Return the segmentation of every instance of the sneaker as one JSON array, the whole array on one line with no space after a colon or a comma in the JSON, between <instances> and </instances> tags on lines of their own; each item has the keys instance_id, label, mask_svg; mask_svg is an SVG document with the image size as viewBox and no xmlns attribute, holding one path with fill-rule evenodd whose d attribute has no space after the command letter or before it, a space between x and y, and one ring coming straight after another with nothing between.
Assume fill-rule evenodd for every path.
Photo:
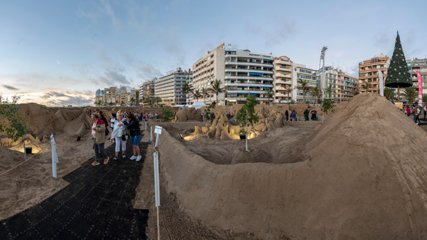
<instances>
[{"instance_id":1,"label":"sneaker","mask_svg":"<svg viewBox=\"0 0 427 240\"><path fill-rule=\"evenodd\" d=\"M104 165L108 164L109 160L109 156L107 159L104 159Z\"/></svg>"},{"instance_id":2,"label":"sneaker","mask_svg":"<svg viewBox=\"0 0 427 240\"><path fill-rule=\"evenodd\" d=\"M140 154L138 157L137 155L136 161L140 161L142 157Z\"/></svg>"},{"instance_id":3,"label":"sneaker","mask_svg":"<svg viewBox=\"0 0 427 240\"><path fill-rule=\"evenodd\" d=\"M123 153L122 158L125 159L126 157L125 153L124 155Z\"/></svg>"},{"instance_id":4,"label":"sneaker","mask_svg":"<svg viewBox=\"0 0 427 240\"><path fill-rule=\"evenodd\" d=\"M130 160L135 160L137 158L134 154L131 158L130 156Z\"/></svg>"},{"instance_id":5,"label":"sneaker","mask_svg":"<svg viewBox=\"0 0 427 240\"><path fill-rule=\"evenodd\" d=\"M114 160L118 160L118 157L116 156L112 159Z\"/></svg>"},{"instance_id":6,"label":"sneaker","mask_svg":"<svg viewBox=\"0 0 427 240\"><path fill-rule=\"evenodd\" d=\"M90 165L95 166L96 166L100 164L99 162L95 161Z\"/></svg>"}]
</instances>

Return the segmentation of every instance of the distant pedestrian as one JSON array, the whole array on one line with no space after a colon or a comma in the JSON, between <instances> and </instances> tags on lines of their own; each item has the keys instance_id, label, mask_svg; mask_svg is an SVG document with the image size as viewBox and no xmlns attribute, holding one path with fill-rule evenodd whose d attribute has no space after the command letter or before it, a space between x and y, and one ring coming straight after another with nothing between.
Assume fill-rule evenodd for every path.
<instances>
[{"instance_id":1,"label":"distant pedestrian","mask_svg":"<svg viewBox=\"0 0 427 240\"><path fill-rule=\"evenodd\" d=\"M287 109L285 112L286 121L290 120L289 119L289 113Z\"/></svg>"},{"instance_id":2,"label":"distant pedestrian","mask_svg":"<svg viewBox=\"0 0 427 240\"><path fill-rule=\"evenodd\" d=\"M407 116L409 117L411 112L410 108L411 107L407 106L406 111Z\"/></svg>"},{"instance_id":3,"label":"distant pedestrian","mask_svg":"<svg viewBox=\"0 0 427 240\"><path fill-rule=\"evenodd\" d=\"M122 121L127 127L129 131L131 137L131 141L133 146L133 156L129 159L132 160L140 161L142 157L141 154L139 146L139 142L141 137L141 133L138 120L137 120L133 114L128 114L128 119L129 123L123 120Z\"/></svg>"},{"instance_id":4,"label":"distant pedestrian","mask_svg":"<svg viewBox=\"0 0 427 240\"><path fill-rule=\"evenodd\" d=\"M418 115L418 113L417 109L414 108L412 112L413 112L414 116L414 122L418 125L417 119Z\"/></svg>"},{"instance_id":5,"label":"distant pedestrian","mask_svg":"<svg viewBox=\"0 0 427 240\"><path fill-rule=\"evenodd\" d=\"M99 161L100 154L104 160L104 164L108 164L109 160L109 158L106 153L104 149L105 139L106 139L105 134L106 124L100 117L98 113L94 113L91 115L92 121L92 130L93 146L95 153L95 160L92 164L92 166L96 166L100 164L100 159Z\"/></svg>"},{"instance_id":6,"label":"distant pedestrian","mask_svg":"<svg viewBox=\"0 0 427 240\"><path fill-rule=\"evenodd\" d=\"M115 150L115 156L112 160L118 160L118 156L120 149L121 146L122 150L122 158L125 159L126 157L125 152L126 148L127 132L127 128L122 121L123 119L123 114L119 112L118 117L116 123L115 121L114 129L112 133L111 138L114 138L116 143Z\"/></svg>"},{"instance_id":7,"label":"distant pedestrian","mask_svg":"<svg viewBox=\"0 0 427 240\"><path fill-rule=\"evenodd\" d=\"M317 117L317 112L314 108L311 112L312 115L311 116L312 121L316 121L317 119L316 115Z\"/></svg>"},{"instance_id":8,"label":"distant pedestrian","mask_svg":"<svg viewBox=\"0 0 427 240\"><path fill-rule=\"evenodd\" d=\"M309 119L310 107L309 107L304 111L304 115L305 121L309 121Z\"/></svg>"},{"instance_id":9,"label":"distant pedestrian","mask_svg":"<svg viewBox=\"0 0 427 240\"><path fill-rule=\"evenodd\" d=\"M116 114L114 113L112 113L112 115L110 119L110 130L113 131L115 120L116 122Z\"/></svg>"},{"instance_id":10,"label":"distant pedestrian","mask_svg":"<svg viewBox=\"0 0 427 240\"><path fill-rule=\"evenodd\" d=\"M291 115L290 114L291 121L296 121L296 114L295 110L292 110Z\"/></svg>"}]
</instances>

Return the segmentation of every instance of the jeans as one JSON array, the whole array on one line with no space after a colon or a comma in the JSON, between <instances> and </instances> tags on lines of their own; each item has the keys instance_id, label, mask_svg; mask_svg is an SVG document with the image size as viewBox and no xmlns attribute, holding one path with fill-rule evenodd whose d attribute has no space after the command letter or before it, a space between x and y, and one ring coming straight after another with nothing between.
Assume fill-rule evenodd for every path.
<instances>
[{"instance_id":1,"label":"jeans","mask_svg":"<svg viewBox=\"0 0 427 240\"><path fill-rule=\"evenodd\" d=\"M289 117L287 115L286 117L286 121L288 121Z\"/></svg>"},{"instance_id":2,"label":"jeans","mask_svg":"<svg viewBox=\"0 0 427 240\"><path fill-rule=\"evenodd\" d=\"M309 121L309 117L308 116L304 116L305 120L305 121Z\"/></svg>"},{"instance_id":3,"label":"jeans","mask_svg":"<svg viewBox=\"0 0 427 240\"><path fill-rule=\"evenodd\" d=\"M414 122L417 123L417 119L418 115L415 114L414 117Z\"/></svg>"},{"instance_id":4,"label":"jeans","mask_svg":"<svg viewBox=\"0 0 427 240\"><path fill-rule=\"evenodd\" d=\"M134 136L131 136L131 141L132 145L137 146L138 146L141 136L142 135L138 135Z\"/></svg>"},{"instance_id":5,"label":"jeans","mask_svg":"<svg viewBox=\"0 0 427 240\"><path fill-rule=\"evenodd\" d=\"M100 156L105 158L104 159L108 158L108 157L104 149L104 143L100 144L96 144L96 140L97 139L93 138L95 154L95 161L99 162L99 155L102 155Z\"/></svg>"}]
</instances>

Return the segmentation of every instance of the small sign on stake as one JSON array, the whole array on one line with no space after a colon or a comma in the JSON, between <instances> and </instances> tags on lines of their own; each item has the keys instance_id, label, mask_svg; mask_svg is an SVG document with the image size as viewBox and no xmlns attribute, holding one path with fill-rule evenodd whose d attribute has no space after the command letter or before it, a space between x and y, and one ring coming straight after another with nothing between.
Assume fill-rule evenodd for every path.
<instances>
[{"instance_id":1,"label":"small sign on stake","mask_svg":"<svg viewBox=\"0 0 427 240\"><path fill-rule=\"evenodd\" d=\"M162 127L160 126L155 126L155 131L153 131L157 134L161 134L162 130Z\"/></svg>"}]
</instances>

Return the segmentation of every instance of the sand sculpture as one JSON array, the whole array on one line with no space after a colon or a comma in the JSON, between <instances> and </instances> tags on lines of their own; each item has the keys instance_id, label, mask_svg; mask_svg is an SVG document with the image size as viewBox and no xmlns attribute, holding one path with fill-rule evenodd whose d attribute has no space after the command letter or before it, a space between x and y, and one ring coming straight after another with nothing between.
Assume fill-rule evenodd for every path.
<instances>
[{"instance_id":1,"label":"sand sculpture","mask_svg":"<svg viewBox=\"0 0 427 240\"><path fill-rule=\"evenodd\" d=\"M64 134L67 136L75 138L84 135L90 128L91 120L90 118L83 109L76 108L68 109L52 109L45 106L32 103L27 104L21 104L21 114L25 114L29 122L29 127L32 131L25 136L33 143L48 142L51 134ZM0 145L7 147L18 145L22 142L22 138L15 142L10 139L7 139L6 133L0 133Z\"/></svg>"},{"instance_id":2,"label":"sand sculpture","mask_svg":"<svg viewBox=\"0 0 427 240\"><path fill-rule=\"evenodd\" d=\"M173 122L178 122L197 121L203 121L203 118L201 114L202 113L200 109L196 110L195 108L180 108L176 114L174 119Z\"/></svg>"},{"instance_id":3,"label":"sand sculpture","mask_svg":"<svg viewBox=\"0 0 427 240\"><path fill-rule=\"evenodd\" d=\"M303 151L307 153L305 159L295 163L274 164L268 163L247 163L231 165L216 164L187 149L184 144L164 131L159 146L162 158L161 175L166 191L176 196L180 209L184 210L192 219L220 233L225 229L239 236L250 236L254 239L277 239L281 237L295 239L423 239L427 237L427 197L427 166L425 148L427 144L427 135L391 103L377 94L368 93L357 96L336 113L311 136Z\"/></svg>"}]
</instances>

